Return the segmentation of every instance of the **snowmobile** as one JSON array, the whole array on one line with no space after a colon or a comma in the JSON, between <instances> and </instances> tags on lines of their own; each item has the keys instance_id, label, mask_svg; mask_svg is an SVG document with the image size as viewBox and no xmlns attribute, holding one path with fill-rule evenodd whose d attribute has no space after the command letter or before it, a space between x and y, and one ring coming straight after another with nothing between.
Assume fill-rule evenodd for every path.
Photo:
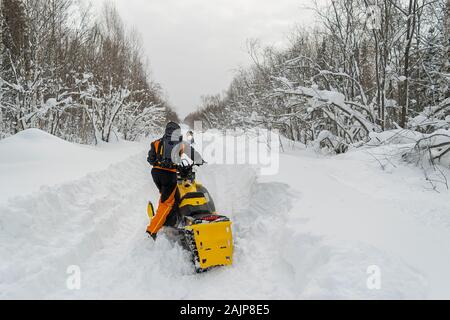
<instances>
[{"instance_id":1,"label":"snowmobile","mask_svg":"<svg viewBox=\"0 0 450 320\"><path fill-rule=\"evenodd\" d=\"M178 204L174 213L177 217L177 222L175 227L165 227L164 232L169 238L177 242L185 249L191 253L196 273L202 273L216 267L232 265L233 259L233 251L232 222L226 216L220 215L216 212L215 204L210 194L206 188L196 180L196 173L194 169L199 164L190 164L185 161L177 167L177 172L179 199ZM150 201L148 207L148 214L151 219L155 213L153 205Z\"/></svg>"}]
</instances>

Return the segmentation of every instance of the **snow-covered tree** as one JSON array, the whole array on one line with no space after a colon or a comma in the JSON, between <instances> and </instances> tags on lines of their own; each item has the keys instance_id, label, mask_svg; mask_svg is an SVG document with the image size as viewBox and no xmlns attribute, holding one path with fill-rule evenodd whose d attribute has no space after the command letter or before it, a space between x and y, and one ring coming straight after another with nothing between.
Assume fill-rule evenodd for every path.
<instances>
[{"instance_id":1,"label":"snow-covered tree","mask_svg":"<svg viewBox=\"0 0 450 320\"><path fill-rule=\"evenodd\" d=\"M114 6L109 3L105 3L101 16L96 18L79 2L71 0L2 0L0 51L1 64L0 75L0 112L2 137L32 127L39 128L72 141L90 143L104 141L108 142L114 134L133 139L142 132L148 133L150 129L161 125L168 105L163 98L159 86L149 78L142 50L141 40L137 33L127 29ZM122 119L134 119L131 127L129 122ZM153 119L160 119L157 124Z\"/></svg>"},{"instance_id":2,"label":"snow-covered tree","mask_svg":"<svg viewBox=\"0 0 450 320\"><path fill-rule=\"evenodd\" d=\"M316 146L324 143L339 152L368 141L371 132L406 127L421 128L428 131L447 126L448 70L448 42L443 41L443 34L449 34L441 20L448 21L448 1L420 0L386 0L377 2L377 12L372 12L371 2L363 0L335 0L316 10L322 24L312 30L295 29L290 36L290 45L282 51L263 47L256 41L250 41L249 53L253 63L251 67L239 71L227 91L216 99L203 101L198 111L188 116L188 121L203 120L206 126L215 126L221 128L255 126L279 129L287 138ZM438 125L425 128L416 121L426 119L428 125L433 121ZM375 22L368 16L375 13Z\"/></svg>"}]
</instances>

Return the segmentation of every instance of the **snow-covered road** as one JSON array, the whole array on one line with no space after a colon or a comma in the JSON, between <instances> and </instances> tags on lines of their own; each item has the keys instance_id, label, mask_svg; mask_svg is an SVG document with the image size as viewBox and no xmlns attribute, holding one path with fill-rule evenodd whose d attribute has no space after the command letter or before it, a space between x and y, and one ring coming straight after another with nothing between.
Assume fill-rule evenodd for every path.
<instances>
[{"instance_id":1,"label":"snow-covered road","mask_svg":"<svg viewBox=\"0 0 450 320\"><path fill-rule=\"evenodd\" d=\"M215 197L217 207L234 220L236 248L234 268L215 270L203 275L194 275L188 254L162 236L155 244L143 233L148 222L145 211L148 198L156 202L157 196L146 160L145 144L138 153L132 147L129 157L112 165L101 171L88 174L82 178L52 186L44 186L38 191L10 199L1 209L0 221L2 246L0 246L1 264L0 296L4 298L77 298L85 299L106 298L134 298L138 299L157 298L268 298L293 297L294 290L288 289L291 279L286 271L289 266L282 260L274 259L278 254L280 244L276 241L281 235L285 223L283 217L289 210L292 196L287 185L276 183L259 184L254 170L248 166L213 166L202 168L199 176ZM82 289L78 291L68 290L66 286L68 266L79 266L82 273ZM30 143L41 143L43 133L34 132L37 136L31 139Z\"/></svg>"},{"instance_id":2,"label":"snow-covered road","mask_svg":"<svg viewBox=\"0 0 450 320\"><path fill-rule=\"evenodd\" d=\"M202 275L193 274L188 255L181 248L162 237L154 244L144 234L147 221L145 210L148 199L156 200L157 196L146 160L146 148L144 144L121 150L121 158L98 171L34 191L0 205L0 298L77 299L260 299L439 298L450 298L450 253L446 244L450 243L450 194L446 189L439 193L428 190L419 169L407 165L389 166L383 172L368 151L351 152L339 157L325 158L306 150L293 151L282 155L280 172L276 176L259 177L251 166L210 165L199 170L199 178L211 191L219 211L231 217L234 223L235 247L234 267L214 270ZM80 266L82 290L70 290L66 288L67 268L73 265ZM381 273L381 290L371 290L367 287L368 267L376 265ZM7 171L5 160L0 170Z\"/></svg>"}]
</instances>

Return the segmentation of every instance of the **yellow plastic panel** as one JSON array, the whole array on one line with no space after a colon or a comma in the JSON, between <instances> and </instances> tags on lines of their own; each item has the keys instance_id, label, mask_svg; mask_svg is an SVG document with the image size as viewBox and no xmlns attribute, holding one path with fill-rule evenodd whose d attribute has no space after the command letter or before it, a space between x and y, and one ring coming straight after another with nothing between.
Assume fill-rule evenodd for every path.
<instances>
[{"instance_id":1,"label":"yellow plastic panel","mask_svg":"<svg viewBox=\"0 0 450 320\"><path fill-rule=\"evenodd\" d=\"M206 199L207 198L201 197L203 198L192 198L183 200L179 206L180 208L184 207L188 205L195 206L199 206L204 205L208 203Z\"/></svg>"},{"instance_id":2,"label":"yellow plastic panel","mask_svg":"<svg viewBox=\"0 0 450 320\"><path fill-rule=\"evenodd\" d=\"M178 183L178 189L180 193L180 198L182 198L187 194L197 192L197 184L184 181Z\"/></svg>"},{"instance_id":3,"label":"yellow plastic panel","mask_svg":"<svg viewBox=\"0 0 450 320\"><path fill-rule=\"evenodd\" d=\"M232 235L231 222L226 222L194 225L188 228L194 231L194 235L198 251L201 269L205 269L216 266L224 266L232 264L233 246L233 239Z\"/></svg>"}]
</instances>

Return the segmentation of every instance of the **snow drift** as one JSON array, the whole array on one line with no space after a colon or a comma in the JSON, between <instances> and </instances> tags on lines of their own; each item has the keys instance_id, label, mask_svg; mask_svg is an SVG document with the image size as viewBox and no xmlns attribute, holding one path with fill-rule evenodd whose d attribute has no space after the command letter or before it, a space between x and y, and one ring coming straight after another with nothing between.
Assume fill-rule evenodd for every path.
<instances>
[{"instance_id":1,"label":"snow drift","mask_svg":"<svg viewBox=\"0 0 450 320\"><path fill-rule=\"evenodd\" d=\"M49 186L56 185L82 177L89 173L104 169L110 165L124 160L132 154L141 151L143 147L135 143L119 143L111 145L104 145L100 148L70 143L38 129L28 129L8 138L0 140L0 196L0 204L6 202L10 198L38 191L41 186Z\"/></svg>"},{"instance_id":2,"label":"snow drift","mask_svg":"<svg viewBox=\"0 0 450 320\"><path fill-rule=\"evenodd\" d=\"M236 244L234 266L199 275L194 274L188 254L162 236L155 244L145 236L147 199L156 200L158 196L151 180L150 169L145 161L147 143L140 145L119 144L99 149L73 145L38 132L30 132L32 143L20 135L1 142L2 165L40 158L29 166L35 170L57 163L55 154L63 158L66 168L80 168L77 174L68 173L58 181L18 197L9 197L7 203L0 204L0 298L79 299L337 299L450 298L450 278L447 273L450 266L450 251L441 244L449 242L450 214L449 192L443 189L439 193L429 189L420 169L396 159L374 160L374 153L382 153L387 146L355 151L336 157L322 157L298 145L293 150L286 145L286 153L282 154L280 172L274 176L259 176L253 165L211 165L200 169L199 178L210 190L219 211L233 219ZM66 286L67 268L73 265L79 266L82 273L82 290L69 290ZM376 265L381 271L381 289L371 291L367 285L369 267ZM114 155L116 162L90 169L82 175L81 164L110 157ZM18 168L11 166L8 179L22 180L21 185L28 183ZM18 143L29 145L28 154L22 155ZM18 155L13 157L15 148Z\"/></svg>"}]
</instances>

